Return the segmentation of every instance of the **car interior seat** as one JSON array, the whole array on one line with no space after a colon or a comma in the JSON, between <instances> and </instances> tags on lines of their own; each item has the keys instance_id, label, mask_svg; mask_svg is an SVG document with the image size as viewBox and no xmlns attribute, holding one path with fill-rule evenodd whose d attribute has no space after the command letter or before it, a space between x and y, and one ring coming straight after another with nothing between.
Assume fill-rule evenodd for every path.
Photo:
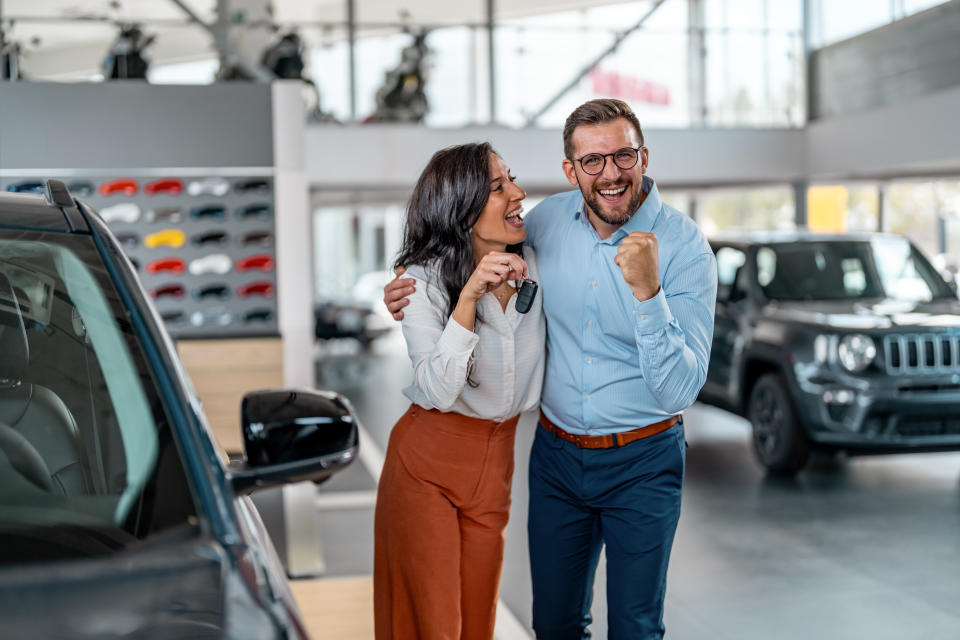
<instances>
[{"instance_id":1,"label":"car interior seat","mask_svg":"<svg viewBox=\"0 0 960 640\"><path fill-rule=\"evenodd\" d=\"M29 382L29 345L17 297L7 275L0 274L0 359L0 450L15 469L41 488L64 495L86 494L82 450L76 421L62 400L51 389Z\"/></svg>"}]
</instances>

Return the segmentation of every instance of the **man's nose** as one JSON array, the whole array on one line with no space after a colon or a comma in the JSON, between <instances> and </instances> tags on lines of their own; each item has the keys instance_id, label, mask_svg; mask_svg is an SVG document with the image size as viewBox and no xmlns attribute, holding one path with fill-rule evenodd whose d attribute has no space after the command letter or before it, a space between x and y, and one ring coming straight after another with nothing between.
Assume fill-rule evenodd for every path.
<instances>
[{"instance_id":1,"label":"man's nose","mask_svg":"<svg viewBox=\"0 0 960 640\"><path fill-rule=\"evenodd\" d=\"M618 179L621 175L621 171L614 161L613 156L607 156L605 159L605 164L601 175L604 179L613 181Z\"/></svg>"}]
</instances>

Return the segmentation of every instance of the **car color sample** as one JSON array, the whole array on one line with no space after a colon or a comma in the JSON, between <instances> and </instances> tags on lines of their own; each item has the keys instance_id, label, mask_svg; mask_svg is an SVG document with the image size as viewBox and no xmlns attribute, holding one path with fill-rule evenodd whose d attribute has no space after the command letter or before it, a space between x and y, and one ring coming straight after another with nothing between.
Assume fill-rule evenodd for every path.
<instances>
[{"instance_id":1,"label":"car color sample","mask_svg":"<svg viewBox=\"0 0 960 640\"><path fill-rule=\"evenodd\" d=\"M266 272L271 272L274 268L274 260L272 256L268 254L256 254L237 260L235 266L237 271L243 272L252 270L256 270Z\"/></svg>"},{"instance_id":2,"label":"car color sample","mask_svg":"<svg viewBox=\"0 0 960 640\"><path fill-rule=\"evenodd\" d=\"M196 246L201 247L210 245L217 246L226 246L229 242L229 233L222 231L208 231L193 235L191 238L191 243Z\"/></svg>"},{"instance_id":3,"label":"car color sample","mask_svg":"<svg viewBox=\"0 0 960 640\"><path fill-rule=\"evenodd\" d=\"M242 246L262 246L264 247L272 245L273 234L268 230L258 230L245 233L239 238L238 243Z\"/></svg>"},{"instance_id":4,"label":"car color sample","mask_svg":"<svg viewBox=\"0 0 960 640\"><path fill-rule=\"evenodd\" d=\"M100 195L105 196L116 194L131 196L135 195L138 191L139 185L136 180L128 178L123 178L102 183L99 188Z\"/></svg>"},{"instance_id":5,"label":"car color sample","mask_svg":"<svg viewBox=\"0 0 960 640\"><path fill-rule=\"evenodd\" d=\"M67 188L72 195L77 198L84 198L94 194L96 190L95 184L87 180L77 180L68 183Z\"/></svg>"},{"instance_id":6,"label":"car color sample","mask_svg":"<svg viewBox=\"0 0 960 640\"><path fill-rule=\"evenodd\" d=\"M116 236L117 241L126 249L131 249L139 246L140 238L138 234L131 232L126 232L124 233L117 233Z\"/></svg>"},{"instance_id":7,"label":"car color sample","mask_svg":"<svg viewBox=\"0 0 960 640\"><path fill-rule=\"evenodd\" d=\"M146 212L144 217L147 222L154 223L161 223L176 224L182 221L183 217L183 210L178 207L159 207L161 208L151 209Z\"/></svg>"},{"instance_id":8,"label":"car color sample","mask_svg":"<svg viewBox=\"0 0 960 640\"><path fill-rule=\"evenodd\" d=\"M230 185L229 181L223 178L205 178L191 181L187 185L187 193L192 196L207 195L213 195L219 197L226 195L230 189Z\"/></svg>"},{"instance_id":9,"label":"car color sample","mask_svg":"<svg viewBox=\"0 0 960 640\"><path fill-rule=\"evenodd\" d=\"M153 195L164 193L171 195L178 195L182 193L183 189L183 183L180 179L172 178L164 178L144 184L144 194Z\"/></svg>"},{"instance_id":10,"label":"car color sample","mask_svg":"<svg viewBox=\"0 0 960 640\"><path fill-rule=\"evenodd\" d=\"M241 193L245 194L250 193L268 193L270 190L270 185L267 180L253 178L255 179L247 179L239 180L234 183L234 189L237 193Z\"/></svg>"},{"instance_id":11,"label":"car color sample","mask_svg":"<svg viewBox=\"0 0 960 640\"><path fill-rule=\"evenodd\" d=\"M185 269L185 263L183 259L174 257L169 257L151 261L146 264L146 272L150 274L165 273L182 274Z\"/></svg>"},{"instance_id":12,"label":"car color sample","mask_svg":"<svg viewBox=\"0 0 960 640\"><path fill-rule=\"evenodd\" d=\"M198 207L192 208L190 212L190 217L196 219L223 219L226 215L226 208L222 205L207 205Z\"/></svg>"},{"instance_id":13,"label":"car color sample","mask_svg":"<svg viewBox=\"0 0 960 640\"><path fill-rule=\"evenodd\" d=\"M7 186L6 190L9 192L22 193L42 193L44 186L42 182L36 181L23 181L18 183L14 183Z\"/></svg>"},{"instance_id":14,"label":"car color sample","mask_svg":"<svg viewBox=\"0 0 960 640\"><path fill-rule=\"evenodd\" d=\"M200 257L191 261L188 266L189 272L193 275L216 274L226 274L231 270L233 263L232 259L226 254L222 253L216 253Z\"/></svg>"},{"instance_id":15,"label":"car color sample","mask_svg":"<svg viewBox=\"0 0 960 640\"><path fill-rule=\"evenodd\" d=\"M140 207L136 203L128 202L125 202L106 207L100 210L99 214L103 220L109 224L120 222L121 223L134 223L140 219L141 211Z\"/></svg>"},{"instance_id":16,"label":"car color sample","mask_svg":"<svg viewBox=\"0 0 960 640\"><path fill-rule=\"evenodd\" d=\"M147 235L144 239L144 246L147 248L155 248L163 246L174 248L180 248L185 244L186 238L185 233L178 229L167 229Z\"/></svg>"},{"instance_id":17,"label":"car color sample","mask_svg":"<svg viewBox=\"0 0 960 640\"><path fill-rule=\"evenodd\" d=\"M232 323L233 318L231 313L223 307L219 306L207 309L199 310L191 313L189 318L191 325L196 327L209 326L226 326Z\"/></svg>"},{"instance_id":18,"label":"car color sample","mask_svg":"<svg viewBox=\"0 0 960 640\"><path fill-rule=\"evenodd\" d=\"M274 315L272 309L266 308L255 308L243 312L241 318L244 323L250 324L260 322L268 322L273 319Z\"/></svg>"},{"instance_id":19,"label":"car color sample","mask_svg":"<svg viewBox=\"0 0 960 640\"><path fill-rule=\"evenodd\" d=\"M242 298L254 296L270 297L273 295L275 288L271 282L265 281L257 281L238 286L236 290L237 296Z\"/></svg>"},{"instance_id":20,"label":"car color sample","mask_svg":"<svg viewBox=\"0 0 960 640\"><path fill-rule=\"evenodd\" d=\"M237 208L234 216L240 219L249 219L253 218L258 219L270 218L271 206L265 203L255 203Z\"/></svg>"},{"instance_id":21,"label":"car color sample","mask_svg":"<svg viewBox=\"0 0 960 640\"><path fill-rule=\"evenodd\" d=\"M230 289L228 285L221 283L215 283L200 287L194 290L193 295L199 299L215 298L220 299L228 298L230 295Z\"/></svg>"},{"instance_id":22,"label":"car color sample","mask_svg":"<svg viewBox=\"0 0 960 640\"><path fill-rule=\"evenodd\" d=\"M170 297L180 298L184 296L186 292L186 288L182 284L176 283L170 283L151 289L150 293L153 298Z\"/></svg>"}]
</instances>

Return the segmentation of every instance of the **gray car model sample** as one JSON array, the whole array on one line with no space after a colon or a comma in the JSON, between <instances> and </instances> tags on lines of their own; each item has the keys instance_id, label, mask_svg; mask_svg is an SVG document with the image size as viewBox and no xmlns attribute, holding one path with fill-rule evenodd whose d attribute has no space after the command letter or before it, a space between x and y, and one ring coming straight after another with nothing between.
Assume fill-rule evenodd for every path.
<instances>
[{"instance_id":1,"label":"gray car model sample","mask_svg":"<svg viewBox=\"0 0 960 640\"><path fill-rule=\"evenodd\" d=\"M708 375L699 399L739 412L752 422L754 446L760 462L772 471L791 473L803 468L812 449L866 453L960 450L960 302L956 293L906 238L888 234L819 235L810 233L750 234L710 240L718 261L719 284L713 343Z\"/></svg>"},{"instance_id":2,"label":"gray car model sample","mask_svg":"<svg viewBox=\"0 0 960 640\"><path fill-rule=\"evenodd\" d=\"M110 230L90 208L74 199L61 182L47 181L44 195L0 194L0 450L0 614L5 638L158 638L305 639L307 635L281 565L249 494L259 489L303 480L322 481L351 462L358 455L357 422L346 399L333 393L296 390L254 391L245 395L240 410L244 456L226 463L158 314Z\"/></svg>"}]
</instances>

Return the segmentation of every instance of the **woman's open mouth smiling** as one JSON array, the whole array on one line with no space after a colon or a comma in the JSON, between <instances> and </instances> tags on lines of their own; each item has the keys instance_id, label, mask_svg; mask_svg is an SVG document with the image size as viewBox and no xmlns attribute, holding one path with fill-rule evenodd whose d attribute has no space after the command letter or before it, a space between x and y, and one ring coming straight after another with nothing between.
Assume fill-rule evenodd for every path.
<instances>
[{"instance_id":1,"label":"woman's open mouth smiling","mask_svg":"<svg viewBox=\"0 0 960 640\"><path fill-rule=\"evenodd\" d=\"M524 224L523 220L520 215L523 211L523 207L518 207L506 215L505 220L508 225L515 228L523 228Z\"/></svg>"}]
</instances>

